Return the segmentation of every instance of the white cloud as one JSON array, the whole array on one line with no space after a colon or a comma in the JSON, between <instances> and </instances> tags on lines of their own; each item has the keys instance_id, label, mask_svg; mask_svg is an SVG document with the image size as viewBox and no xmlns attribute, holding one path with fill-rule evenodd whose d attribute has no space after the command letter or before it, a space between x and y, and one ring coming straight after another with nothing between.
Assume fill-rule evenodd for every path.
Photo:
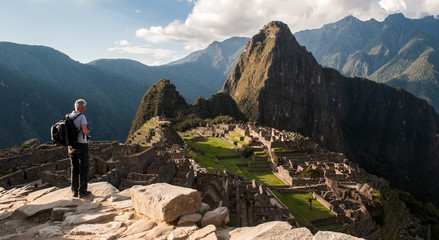
<instances>
[{"instance_id":1,"label":"white cloud","mask_svg":"<svg viewBox=\"0 0 439 240\"><path fill-rule=\"evenodd\" d=\"M153 56L156 60L159 59L170 58L174 57L176 52L171 50L158 48L151 48L151 46L147 45L133 45L126 40L121 40L114 43L118 46L110 48L107 48L107 51L112 52L123 53L136 54L140 54Z\"/></svg>"},{"instance_id":2,"label":"white cloud","mask_svg":"<svg viewBox=\"0 0 439 240\"><path fill-rule=\"evenodd\" d=\"M196 50L215 40L222 40L234 36L252 36L267 23L274 20L279 20L287 23L293 32L306 29L319 28L324 24L337 21L348 15L352 15L364 20L372 18L382 20L390 13L400 11L408 17L417 17L429 14L439 14L439 1L435 0L318 0L221 0L214 1L207 0L192 1L195 5L185 21L176 20L165 26L151 26L147 28L141 28L136 31L136 36L150 42L159 43L168 42L184 44L186 50Z\"/></svg>"},{"instance_id":3,"label":"white cloud","mask_svg":"<svg viewBox=\"0 0 439 240\"><path fill-rule=\"evenodd\" d=\"M405 1L401 0L381 0L379 3L381 7L385 9L388 12L403 12L407 10L407 7Z\"/></svg>"}]
</instances>

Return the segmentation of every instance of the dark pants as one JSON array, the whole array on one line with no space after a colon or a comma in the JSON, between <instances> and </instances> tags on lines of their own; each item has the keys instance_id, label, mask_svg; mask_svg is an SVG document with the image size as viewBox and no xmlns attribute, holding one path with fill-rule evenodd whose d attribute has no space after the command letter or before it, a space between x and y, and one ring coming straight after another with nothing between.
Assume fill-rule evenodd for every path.
<instances>
[{"instance_id":1,"label":"dark pants","mask_svg":"<svg viewBox=\"0 0 439 240\"><path fill-rule=\"evenodd\" d=\"M81 192L83 193L87 191L87 187L89 167L88 144L86 143L78 143L73 147L69 147L69 154L71 161L71 188L73 192Z\"/></svg>"}]
</instances>

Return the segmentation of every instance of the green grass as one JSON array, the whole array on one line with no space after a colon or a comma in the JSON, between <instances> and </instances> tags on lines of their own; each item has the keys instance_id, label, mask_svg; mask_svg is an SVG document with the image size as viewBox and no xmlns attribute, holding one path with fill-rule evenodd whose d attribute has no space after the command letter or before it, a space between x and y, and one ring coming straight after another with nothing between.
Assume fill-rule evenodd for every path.
<instances>
[{"instance_id":1,"label":"green grass","mask_svg":"<svg viewBox=\"0 0 439 240\"><path fill-rule=\"evenodd\" d=\"M219 171L225 168L232 173L243 177L248 180L254 179L261 183L268 185L286 185L277 176L272 173L268 166L264 172L249 172L252 168L241 166L247 164L239 158L218 160L215 156L228 156L237 155L236 151L232 150L233 145L228 142L218 138L211 137L205 138L201 141L194 142L185 136L184 138L187 144L197 150L187 152L190 156L199 162L200 166L205 167L209 172L214 173L218 170ZM197 151L204 152L202 154L198 152Z\"/></svg>"},{"instance_id":2,"label":"green grass","mask_svg":"<svg viewBox=\"0 0 439 240\"><path fill-rule=\"evenodd\" d=\"M309 204L308 199L313 197L310 193L304 194L281 194L277 191L273 190L273 192L289 209L291 214L295 217L297 222L301 227L308 226L312 226L311 221L315 220L330 217L335 215L327 209L313 198L312 205L312 209L309 208Z\"/></svg>"},{"instance_id":3,"label":"green grass","mask_svg":"<svg viewBox=\"0 0 439 240\"><path fill-rule=\"evenodd\" d=\"M271 172L267 172L257 173L253 172L251 173L257 181L264 183L268 185L287 185L277 177Z\"/></svg>"},{"instance_id":4,"label":"green grass","mask_svg":"<svg viewBox=\"0 0 439 240\"><path fill-rule=\"evenodd\" d=\"M244 136L234 131L230 131L231 133L241 138L244 137Z\"/></svg>"}]
</instances>

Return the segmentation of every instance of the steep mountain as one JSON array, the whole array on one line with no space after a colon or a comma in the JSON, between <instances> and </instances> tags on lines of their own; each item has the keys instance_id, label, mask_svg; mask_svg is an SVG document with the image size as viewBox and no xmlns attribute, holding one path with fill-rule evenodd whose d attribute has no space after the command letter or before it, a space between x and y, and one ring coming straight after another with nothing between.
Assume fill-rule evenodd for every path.
<instances>
[{"instance_id":1,"label":"steep mountain","mask_svg":"<svg viewBox=\"0 0 439 240\"><path fill-rule=\"evenodd\" d=\"M131 129L128 136L130 136L141 127L147 121L152 117L157 116L164 115L168 118L175 118L181 110L182 112L189 107L185 100L176 89L175 85L171 84L169 79L162 79L150 87L142 99L142 100L132 123Z\"/></svg>"},{"instance_id":2,"label":"steep mountain","mask_svg":"<svg viewBox=\"0 0 439 240\"><path fill-rule=\"evenodd\" d=\"M0 109L0 148L21 144L26 139L37 137L45 141L50 141L50 127L67 113L73 110L74 101L79 98L83 98L88 102L86 114L91 132L92 140L104 140L108 139L119 140L125 139L132 118L135 112L138 100L144 90L138 83L129 80L74 61L64 54L48 47L23 45L5 42L0 42L0 101L3 105Z\"/></svg>"},{"instance_id":3,"label":"steep mountain","mask_svg":"<svg viewBox=\"0 0 439 240\"><path fill-rule=\"evenodd\" d=\"M135 61L119 59L111 60L107 59L97 60L90 63L92 65L102 70L118 74L126 78L132 79L141 83L147 88L151 86L157 81L162 78L171 79L172 81L188 102L192 103L200 96L207 98L219 90L239 57L246 43L250 39L241 37L234 37L220 42L214 41L205 49L195 52L180 60L161 66L147 66Z\"/></svg>"},{"instance_id":4,"label":"steep mountain","mask_svg":"<svg viewBox=\"0 0 439 240\"><path fill-rule=\"evenodd\" d=\"M151 86L151 88L145 93L139 106L135 117L132 123L131 129L128 135L128 142L134 133L138 130L151 118L155 116L164 116L167 120L171 121L178 130L192 128L198 126L200 120L211 118L212 119L219 116L226 115L238 120L246 120L245 116L239 109L236 103L228 94L222 93L218 93L213 95L207 99L200 97L193 104L189 105L177 90L175 85L168 79L162 79Z\"/></svg>"},{"instance_id":5,"label":"steep mountain","mask_svg":"<svg viewBox=\"0 0 439 240\"><path fill-rule=\"evenodd\" d=\"M388 16L382 23L373 19L366 21L361 21L351 15L335 23L325 25L320 29L302 31L295 34L298 42L312 52L318 62L324 66L335 68L346 76L354 76L363 77L395 87L401 87L421 98L425 99L437 109L439 109L439 20L431 16L420 19L407 19L401 14L394 14Z\"/></svg>"},{"instance_id":6,"label":"steep mountain","mask_svg":"<svg viewBox=\"0 0 439 240\"><path fill-rule=\"evenodd\" d=\"M312 55L303 47L299 45L287 26L280 22L271 22L250 40L223 87L222 91L230 95L237 103L242 112L252 121L262 125L298 132L333 150L346 153L348 157L369 172L386 178L396 187L407 190L424 200L439 203L439 184L436 180L439 170L439 143L438 139L439 117L431 106L426 102L401 89L397 89L365 79L355 77L351 78L345 77L335 70L321 67Z\"/></svg>"}]
</instances>

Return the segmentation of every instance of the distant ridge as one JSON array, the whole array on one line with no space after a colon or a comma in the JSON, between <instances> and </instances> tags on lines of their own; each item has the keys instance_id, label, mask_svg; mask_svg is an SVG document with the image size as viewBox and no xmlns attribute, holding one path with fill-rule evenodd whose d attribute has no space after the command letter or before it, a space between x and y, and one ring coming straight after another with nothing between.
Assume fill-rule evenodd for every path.
<instances>
[{"instance_id":1,"label":"distant ridge","mask_svg":"<svg viewBox=\"0 0 439 240\"><path fill-rule=\"evenodd\" d=\"M382 23L372 19L368 21L362 21L352 16L348 16L337 22L326 25L319 29L301 31L295 34L298 42L312 52L318 62L324 66L334 68L347 76L365 77L378 82L382 82L393 87L401 87L421 98L426 99L438 112L439 108L439 19L430 16L419 19L408 19L401 13L389 15Z\"/></svg>"},{"instance_id":2,"label":"distant ridge","mask_svg":"<svg viewBox=\"0 0 439 240\"><path fill-rule=\"evenodd\" d=\"M0 42L0 101L3 105L0 109L0 149L18 145L30 138L39 138L45 141L50 141L50 126L59 120L66 114L73 110L74 101L79 98L83 98L88 102L86 114L91 132L92 140L123 140L126 136L130 122L135 112L139 97L144 90L138 83L75 61L64 54L51 48L42 46L34 46L4 42Z\"/></svg>"},{"instance_id":3,"label":"distant ridge","mask_svg":"<svg viewBox=\"0 0 439 240\"><path fill-rule=\"evenodd\" d=\"M194 52L182 59L165 65L157 66L147 66L133 60L117 59L103 59L94 61L89 64L102 70L117 74L125 78L132 79L145 85L145 89L151 87L154 83L163 78L172 80L173 84L177 87L187 102L192 103L200 96L207 98L218 91L222 86L224 82L237 60L249 38L234 37L220 42L213 42L205 49Z\"/></svg>"},{"instance_id":4,"label":"distant ridge","mask_svg":"<svg viewBox=\"0 0 439 240\"><path fill-rule=\"evenodd\" d=\"M298 132L331 149L345 153L367 171L386 178L396 187L407 190L424 200L439 203L439 184L436 180L439 170L439 137L439 117L431 106L426 102L401 89L396 89L361 78L345 78L335 70L321 67L310 53L303 47L299 45L286 24L279 22L271 22L251 39L223 87L223 91L229 94L237 103L239 108L251 121L261 125ZM352 18L346 21L357 21Z\"/></svg>"}]
</instances>

